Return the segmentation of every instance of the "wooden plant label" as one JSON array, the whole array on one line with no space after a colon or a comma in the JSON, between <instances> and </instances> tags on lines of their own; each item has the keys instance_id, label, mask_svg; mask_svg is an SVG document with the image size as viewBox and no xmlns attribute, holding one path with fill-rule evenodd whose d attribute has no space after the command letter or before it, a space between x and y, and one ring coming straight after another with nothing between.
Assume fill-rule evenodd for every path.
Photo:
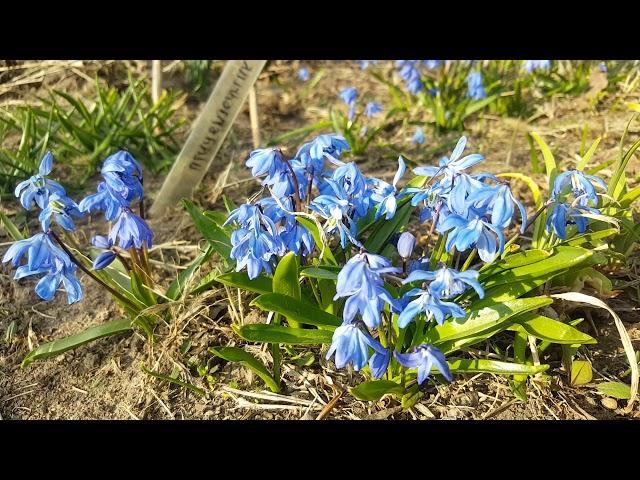
<instances>
[{"instance_id":1,"label":"wooden plant label","mask_svg":"<svg viewBox=\"0 0 640 480\"><path fill-rule=\"evenodd\" d=\"M156 197L150 211L151 216L159 215L168 207L173 206L183 197L189 198L202 180L219 150L245 101L250 89L254 85L267 60L232 60L227 63L214 89L194 125L193 129Z\"/></svg>"}]
</instances>

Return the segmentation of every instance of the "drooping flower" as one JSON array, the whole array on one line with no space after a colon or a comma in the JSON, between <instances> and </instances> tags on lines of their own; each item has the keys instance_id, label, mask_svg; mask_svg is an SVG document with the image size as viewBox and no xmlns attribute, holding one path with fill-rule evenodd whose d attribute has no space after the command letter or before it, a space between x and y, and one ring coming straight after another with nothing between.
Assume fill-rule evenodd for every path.
<instances>
[{"instance_id":1,"label":"drooping flower","mask_svg":"<svg viewBox=\"0 0 640 480\"><path fill-rule=\"evenodd\" d=\"M45 177L51 173L54 158L52 153L49 150L42 159L39 168L38 174L34 175L28 179L19 183L16 187L15 192L15 196L20 199L21 206L27 210L31 210L34 202L41 210L46 207L50 195L55 194L62 196L66 196L65 189L58 183Z\"/></svg>"},{"instance_id":2,"label":"drooping flower","mask_svg":"<svg viewBox=\"0 0 640 480\"><path fill-rule=\"evenodd\" d=\"M231 240L232 248L229 256L236 261L236 272L246 268L250 279L256 278L263 269L271 274L273 267L273 261L279 256L285 255L285 247L273 220L259 210L260 208L247 202L231 212L224 225L236 221L240 227L231 234Z\"/></svg>"},{"instance_id":3,"label":"drooping flower","mask_svg":"<svg viewBox=\"0 0 640 480\"><path fill-rule=\"evenodd\" d=\"M414 235L409 232L405 232L400 235L398 240L397 247L398 252L401 258L405 260L409 258L412 253L416 243L416 239Z\"/></svg>"},{"instance_id":4,"label":"drooping flower","mask_svg":"<svg viewBox=\"0 0 640 480\"><path fill-rule=\"evenodd\" d=\"M358 371L365 366L369 358L370 336L364 332L358 323L346 323L337 328L333 334L331 346L326 356L327 361L335 354L335 364L338 369L344 368L349 363L353 365L354 370Z\"/></svg>"},{"instance_id":5,"label":"drooping flower","mask_svg":"<svg viewBox=\"0 0 640 480\"><path fill-rule=\"evenodd\" d=\"M425 141L425 137L423 129L421 127L417 127L411 141L412 141L412 143L416 145L420 145L424 143Z\"/></svg>"},{"instance_id":6,"label":"drooping flower","mask_svg":"<svg viewBox=\"0 0 640 480\"><path fill-rule=\"evenodd\" d=\"M566 203L555 203L550 206L551 210L547 218L546 227L547 231L555 233L557 237L563 240L567 239L567 226L575 224L579 234L585 233L589 222L588 217L583 216L583 214L600 214L600 210L586 206L574 205Z\"/></svg>"},{"instance_id":7,"label":"drooping flower","mask_svg":"<svg viewBox=\"0 0 640 480\"><path fill-rule=\"evenodd\" d=\"M464 318L466 315L465 311L455 303L442 301L433 293L429 289L425 290L414 288L409 291L405 294L405 298L418 297L414 300L410 301L400 314L398 320L398 327L404 328L418 315L422 313L426 315L427 320L435 319L438 324L442 325L446 316L450 315L455 318Z\"/></svg>"},{"instance_id":8,"label":"drooping flower","mask_svg":"<svg viewBox=\"0 0 640 480\"><path fill-rule=\"evenodd\" d=\"M405 284L417 281L430 281L429 289L437 298L452 298L464 292L468 287L472 287L478 294L480 298L484 298L484 290L478 281L479 272L472 270L468 270L461 272L443 265L436 271L415 270L402 282Z\"/></svg>"},{"instance_id":9,"label":"drooping flower","mask_svg":"<svg viewBox=\"0 0 640 480\"><path fill-rule=\"evenodd\" d=\"M38 216L44 231L48 231L51 224L52 217L59 226L68 231L74 231L76 228L72 217L82 217L83 215L74 201L65 195L62 196L57 193L53 193L49 198L45 207Z\"/></svg>"},{"instance_id":10,"label":"drooping flower","mask_svg":"<svg viewBox=\"0 0 640 480\"><path fill-rule=\"evenodd\" d=\"M97 235L92 238L92 243L95 247L106 250L98 255L95 259L93 263L93 270L99 270L104 268L111 264L116 258L116 253L112 250L113 246L113 242L107 237L101 235Z\"/></svg>"},{"instance_id":11,"label":"drooping flower","mask_svg":"<svg viewBox=\"0 0 640 480\"><path fill-rule=\"evenodd\" d=\"M70 305L82 299L83 295L81 285L76 276L76 272L77 268L75 264L68 265L60 259L54 258L54 264L48 270L45 276L40 279L35 288L36 293L44 300L48 301L52 300L59 285L62 284L67 294L67 300Z\"/></svg>"},{"instance_id":12,"label":"drooping flower","mask_svg":"<svg viewBox=\"0 0 640 480\"><path fill-rule=\"evenodd\" d=\"M386 301L389 305L395 305L395 300L384 287L384 282L379 274L386 273L396 273L401 270L392 266L388 259L378 255L363 252L353 256L345 265L338 275L334 300L344 297L348 297L345 303L343 311L343 322L348 323L352 322L358 312L368 328L376 328L380 322L380 314Z\"/></svg>"},{"instance_id":13,"label":"drooping flower","mask_svg":"<svg viewBox=\"0 0 640 480\"><path fill-rule=\"evenodd\" d=\"M110 242L125 250L132 248L140 249L144 245L150 249L152 245L153 233L149 226L142 218L135 214L127 207L121 207L118 217L111 229L108 237Z\"/></svg>"},{"instance_id":14,"label":"drooping flower","mask_svg":"<svg viewBox=\"0 0 640 480\"><path fill-rule=\"evenodd\" d=\"M299 69L297 75L299 80L303 82L305 82L309 80L310 76L309 70L308 69L303 67Z\"/></svg>"},{"instance_id":15,"label":"drooping flower","mask_svg":"<svg viewBox=\"0 0 640 480\"><path fill-rule=\"evenodd\" d=\"M475 215L468 219L456 214L450 214L435 227L438 232L443 234L449 232L446 244L446 249L449 253L455 245L458 252L464 251L473 246L477 248L479 257L485 262L490 263L495 259L497 254L502 254L504 249L505 239L502 231L483 217Z\"/></svg>"},{"instance_id":16,"label":"drooping flower","mask_svg":"<svg viewBox=\"0 0 640 480\"><path fill-rule=\"evenodd\" d=\"M369 360L369 365L372 376L375 380L381 378L387 370L392 356L392 350L384 348L379 342L372 338L370 338L370 346L375 350Z\"/></svg>"},{"instance_id":17,"label":"drooping flower","mask_svg":"<svg viewBox=\"0 0 640 480\"><path fill-rule=\"evenodd\" d=\"M404 80L408 91L413 94L416 94L424 89L419 69L419 60L399 60L395 62L400 76Z\"/></svg>"},{"instance_id":18,"label":"drooping flower","mask_svg":"<svg viewBox=\"0 0 640 480\"><path fill-rule=\"evenodd\" d=\"M514 204L518 207L522 219L521 230L523 232L527 225L527 214L523 205L513 194L509 185L505 183L495 186L485 186L478 188L471 192L466 200L467 204L475 204L476 208L483 207L491 211L491 220L492 224L502 229L506 229L510 226L515 211Z\"/></svg>"},{"instance_id":19,"label":"drooping flower","mask_svg":"<svg viewBox=\"0 0 640 480\"><path fill-rule=\"evenodd\" d=\"M340 97L343 101L349 108L348 116L348 120L351 121L355 118L355 109L357 96L358 94L356 88L352 87L349 87L342 90L339 94Z\"/></svg>"},{"instance_id":20,"label":"drooping flower","mask_svg":"<svg viewBox=\"0 0 640 480\"><path fill-rule=\"evenodd\" d=\"M143 174L141 166L137 160L126 150L120 150L106 159L102 164L101 173L107 185L113 194L121 197L130 203L137 198L143 198L144 192L142 184L143 178Z\"/></svg>"},{"instance_id":21,"label":"drooping flower","mask_svg":"<svg viewBox=\"0 0 640 480\"><path fill-rule=\"evenodd\" d=\"M417 380L420 385L426 381L430 374L433 366L437 368L447 381L453 381L453 376L443 353L438 349L432 345L428 344L423 344L415 348L414 352L404 354L396 352L395 355L399 363L408 368L418 368Z\"/></svg>"},{"instance_id":22,"label":"drooping flower","mask_svg":"<svg viewBox=\"0 0 640 480\"><path fill-rule=\"evenodd\" d=\"M551 200L556 201L559 196L570 190L575 198L583 197L594 202L596 205L598 202L598 197L596 185L606 191L607 187L605 182L602 178L595 175L590 175L578 170L569 170L558 175L555 180L551 194Z\"/></svg>"},{"instance_id":23,"label":"drooping flower","mask_svg":"<svg viewBox=\"0 0 640 480\"><path fill-rule=\"evenodd\" d=\"M386 220L393 218L395 214L397 206L397 184L404 175L406 171L406 165L402 156L399 156L398 161L398 169L391 185L381 180L373 178L369 179L370 184L374 187L370 197L373 202L379 205L378 209L375 216L376 220L386 213Z\"/></svg>"},{"instance_id":24,"label":"drooping flower","mask_svg":"<svg viewBox=\"0 0 640 480\"><path fill-rule=\"evenodd\" d=\"M481 72L477 71L473 71L468 75L467 79L468 87L468 91L467 96L474 100L480 100L486 98L486 94L484 86Z\"/></svg>"},{"instance_id":25,"label":"drooping flower","mask_svg":"<svg viewBox=\"0 0 640 480\"><path fill-rule=\"evenodd\" d=\"M372 117L376 114L382 111L382 106L377 102L369 102L365 107L365 115L370 118Z\"/></svg>"},{"instance_id":26,"label":"drooping flower","mask_svg":"<svg viewBox=\"0 0 640 480\"><path fill-rule=\"evenodd\" d=\"M85 213L92 213L96 211L103 211L106 221L112 221L117 217L120 207L125 206L129 206L130 203L118 195L113 194L105 182L98 183L97 193L89 195L80 201L78 205L80 212Z\"/></svg>"}]
</instances>

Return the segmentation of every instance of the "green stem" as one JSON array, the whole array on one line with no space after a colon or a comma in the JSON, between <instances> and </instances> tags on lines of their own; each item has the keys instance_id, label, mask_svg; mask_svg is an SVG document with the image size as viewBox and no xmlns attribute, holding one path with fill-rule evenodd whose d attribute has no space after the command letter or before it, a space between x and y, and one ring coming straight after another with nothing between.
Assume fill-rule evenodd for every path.
<instances>
[{"instance_id":1,"label":"green stem","mask_svg":"<svg viewBox=\"0 0 640 480\"><path fill-rule=\"evenodd\" d=\"M474 248L467 258L465 262L460 270L461 272L467 270L470 265L475 258L477 253L477 248Z\"/></svg>"},{"instance_id":2,"label":"green stem","mask_svg":"<svg viewBox=\"0 0 640 480\"><path fill-rule=\"evenodd\" d=\"M49 230L49 234L51 235L70 258L83 272L110 292L110 293L124 304L128 305L132 308L137 310L136 306L128 299L109 285L100 279L80 262L67 246L53 230Z\"/></svg>"}]
</instances>

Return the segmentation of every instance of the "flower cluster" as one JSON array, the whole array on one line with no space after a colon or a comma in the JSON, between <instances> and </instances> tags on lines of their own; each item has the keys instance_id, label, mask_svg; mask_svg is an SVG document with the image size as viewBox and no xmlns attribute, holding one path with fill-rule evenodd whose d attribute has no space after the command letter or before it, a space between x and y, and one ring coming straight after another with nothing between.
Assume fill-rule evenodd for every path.
<instances>
[{"instance_id":1,"label":"flower cluster","mask_svg":"<svg viewBox=\"0 0 640 480\"><path fill-rule=\"evenodd\" d=\"M76 275L78 267L84 268L54 230L54 224L69 232L76 230L74 220L95 211L103 211L106 220L114 222L108 237L96 236L92 241L93 246L106 250L94 260L94 269L103 268L111 263L116 256L115 246L121 249L151 247L153 234L144 220L131 211L132 202L143 198L142 171L139 163L127 151L120 151L104 160L101 172L104 181L100 183L96 193L85 198L78 204L67 196L65 189L58 183L47 178L53 167L53 154L48 151L41 161L38 174L18 184L15 193L24 209L31 210L35 203L41 210L38 218L42 231L28 239L16 241L4 255L3 262L10 262L16 268L15 279L44 274L35 287L36 292L43 300L52 300L59 285L63 285L69 303L78 302L83 296L81 285ZM26 257L26 263L21 265L22 259Z\"/></svg>"},{"instance_id":2,"label":"flower cluster","mask_svg":"<svg viewBox=\"0 0 640 480\"><path fill-rule=\"evenodd\" d=\"M549 202L550 212L548 216L546 225L547 231L555 233L558 238L567 239L567 225L575 225L579 233L584 233L588 225L588 215L599 215L600 211L596 207L600 204L596 186L606 191L607 187L603 179L597 176L587 174L579 170L569 170L558 175L555 179Z\"/></svg>"},{"instance_id":3,"label":"flower cluster","mask_svg":"<svg viewBox=\"0 0 640 480\"><path fill-rule=\"evenodd\" d=\"M424 85L421 78L420 69L419 71L420 64L420 60L397 60L396 65L399 75L404 81L408 91L413 94L416 94L424 89ZM426 61L429 62L438 62L436 61Z\"/></svg>"},{"instance_id":4,"label":"flower cluster","mask_svg":"<svg viewBox=\"0 0 640 480\"><path fill-rule=\"evenodd\" d=\"M419 167L413 172L425 177L422 186L399 186L407 168L403 157L398 158L398 169L391 183L380 179L366 177L355 163L341 160L341 154L350 148L344 138L332 134L320 136L300 148L294 158L289 159L277 148L256 150L249 155L247 165L269 190L271 196L250 201L230 213L226 223L236 225L231 237L231 257L237 261L236 271L247 269L249 278L255 278L263 271L271 273L280 257L291 251L302 257L311 257L317 249L310 232L296 217L314 218L326 237L336 236L346 257L352 246L359 250L346 261L338 275L334 300L343 300L342 325L335 330L327 358L334 357L338 369L350 365L357 371L368 365L373 377L380 378L386 373L393 358L401 365L418 370L418 383L424 383L435 365L446 379L451 379L451 373L442 353L432 344L419 344L410 351L403 351L378 332L390 331L392 316L397 315L397 327L405 329L418 317L441 325L447 317L460 318L467 316L465 310L454 300L467 289L472 287L481 298L485 295L475 270L458 271L443 264L434 271L430 270L428 257L411 259L417 239L406 231L395 242L402 265L395 267L388 258L365 250L358 231L358 221L371 213L374 220L395 218L399 204L422 205L420 215L423 221L429 219L440 234L447 235L447 251L455 248L460 252L475 246L482 260L490 262L503 250L505 241L503 231L511 225L516 205L520 210L524 226L527 214L506 183L487 173L470 174L466 171L484 159L478 154L463 156L467 138L461 138L451 156L442 158L438 167ZM407 285L398 299L385 285L389 277ZM343 91L345 103L355 103L357 91Z\"/></svg>"},{"instance_id":5,"label":"flower cluster","mask_svg":"<svg viewBox=\"0 0 640 480\"><path fill-rule=\"evenodd\" d=\"M17 268L14 278L18 279L35 275L43 275L36 285L35 292L44 300L52 300L59 285L63 285L69 303L75 303L83 297L80 284L76 276L77 267L65 250L61 248L58 239L52 232L52 220L66 231L72 231L76 228L72 218L83 216L75 202L67 196L65 189L58 183L46 177L52 172L54 158L52 152L47 152L41 161L38 173L29 179L18 184L15 194L25 210L31 210L34 204L42 210L38 216L43 233L38 233L27 239L20 240L11 245L3 257L3 262L11 262L12 266ZM21 265L22 259L26 257L26 264Z\"/></svg>"},{"instance_id":6,"label":"flower cluster","mask_svg":"<svg viewBox=\"0 0 640 480\"><path fill-rule=\"evenodd\" d=\"M447 234L446 250L450 253L455 246L457 251L462 252L474 247L483 261L490 262L503 252L505 240L503 230L510 226L516 205L520 211L523 230L527 222L527 214L522 204L514 196L508 184L501 182L496 176L486 173L470 174L465 171L485 159L480 153L462 156L466 143L466 137L462 137L457 144L451 156L442 158L438 167L419 167L413 170L415 174L429 177L425 186L405 189L404 194L412 194L412 206L423 205L420 214L421 221L432 220L438 233Z\"/></svg>"}]
</instances>

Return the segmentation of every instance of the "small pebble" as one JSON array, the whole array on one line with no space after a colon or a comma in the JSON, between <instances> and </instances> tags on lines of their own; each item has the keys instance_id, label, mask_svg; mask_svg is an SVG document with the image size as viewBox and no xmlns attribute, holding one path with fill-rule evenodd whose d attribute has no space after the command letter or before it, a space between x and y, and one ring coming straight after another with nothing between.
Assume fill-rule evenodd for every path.
<instances>
[{"instance_id":1,"label":"small pebble","mask_svg":"<svg viewBox=\"0 0 640 480\"><path fill-rule=\"evenodd\" d=\"M608 409L613 410L617 409L617 402L614 398L608 397L606 397L601 400L601 402L604 407Z\"/></svg>"}]
</instances>

